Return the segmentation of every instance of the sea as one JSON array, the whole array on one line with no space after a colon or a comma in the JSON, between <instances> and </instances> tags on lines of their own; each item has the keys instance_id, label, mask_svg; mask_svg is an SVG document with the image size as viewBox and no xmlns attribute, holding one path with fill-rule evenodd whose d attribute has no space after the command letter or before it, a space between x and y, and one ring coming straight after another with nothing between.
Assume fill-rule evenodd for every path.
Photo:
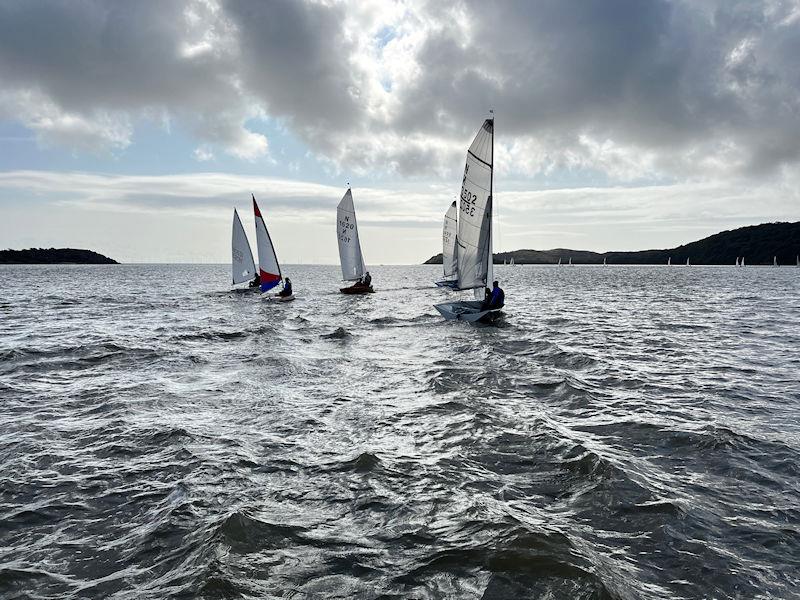
<instances>
[{"instance_id":1,"label":"sea","mask_svg":"<svg viewBox=\"0 0 800 600\"><path fill-rule=\"evenodd\" d=\"M434 286L441 266L377 266L372 270L375 295L343 296L337 266L284 265L298 299L290 303L268 303L253 293L231 290L229 265L0 266L0 599L320 598L647 599L795 599L800 591L800 268L677 266L497 266L495 273L507 295L503 319L490 327L442 320L432 305L460 295Z\"/></svg>"}]
</instances>

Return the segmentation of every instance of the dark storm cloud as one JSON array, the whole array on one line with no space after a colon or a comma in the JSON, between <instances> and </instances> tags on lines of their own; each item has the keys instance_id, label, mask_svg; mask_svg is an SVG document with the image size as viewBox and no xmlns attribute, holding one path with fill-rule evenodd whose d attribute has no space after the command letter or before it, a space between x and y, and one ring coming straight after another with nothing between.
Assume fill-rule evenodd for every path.
<instances>
[{"instance_id":1,"label":"dark storm cloud","mask_svg":"<svg viewBox=\"0 0 800 600\"><path fill-rule=\"evenodd\" d=\"M489 107L497 110L499 139L509 146L509 167L526 173L561 165L612 172L618 162L637 175L687 176L705 172L758 175L800 161L800 68L800 9L796 3L773 0L615 0L418 3L381 20L391 6L302 1L154 2L49 1L0 3L0 113L18 119L44 136L55 130L60 141L80 134L120 142L130 138L124 119L165 118L185 121L201 142L218 143L239 156L252 157L266 151L266 139L245 129L247 120L261 113L284 119L291 131L315 150L347 169L385 169L405 173L426 173L450 165ZM612 145L616 162L607 160Z\"/></svg>"}]
</instances>

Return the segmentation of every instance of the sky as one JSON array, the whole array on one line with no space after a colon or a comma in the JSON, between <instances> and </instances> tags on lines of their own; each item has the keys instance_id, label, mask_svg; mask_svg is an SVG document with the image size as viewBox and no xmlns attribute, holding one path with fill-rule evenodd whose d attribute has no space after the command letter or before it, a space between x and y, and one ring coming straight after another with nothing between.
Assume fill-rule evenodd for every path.
<instances>
[{"instance_id":1,"label":"sky","mask_svg":"<svg viewBox=\"0 0 800 600\"><path fill-rule=\"evenodd\" d=\"M767 221L800 221L800 0L526 0L514 1L138 0L5 0L0 3L0 248L73 247L93 249L125 262L229 262L232 209L238 207L252 244L255 240L249 194L257 197L282 263L336 263L335 206L351 184L367 264L418 263L441 250L442 215L460 190L466 149L491 108L495 112L495 250L568 248L602 251L673 247L723 230Z\"/></svg>"}]
</instances>

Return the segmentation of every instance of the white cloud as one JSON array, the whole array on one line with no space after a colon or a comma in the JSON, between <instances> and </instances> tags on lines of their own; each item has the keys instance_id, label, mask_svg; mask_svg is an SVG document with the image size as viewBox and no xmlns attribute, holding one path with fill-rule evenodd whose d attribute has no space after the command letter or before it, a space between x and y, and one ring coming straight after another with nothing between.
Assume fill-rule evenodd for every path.
<instances>
[{"instance_id":1,"label":"white cloud","mask_svg":"<svg viewBox=\"0 0 800 600\"><path fill-rule=\"evenodd\" d=\"M5 213L18 216L3 220L2 237L9 246L54 244L53 239L65 239L64 244L83 246L102 235L102 220L116 218L119 225L134 217L143 229L120 228L120 244L126 244L121 260L180 260L227 261L231 207L238 206L243 215L248 214L250 192L255 194L269 224L274 239L287 261L310 260L333 263L338 259L334 231L335 207L344 192L343 188L296 180L217 173L201 173L157 176L105 175L68 172L16 171L0 173L0 205ZM690 183L656 186L583 188L531 191L519 190L514 181L504 181L496 193L496 249L575 247L594 250L628 250L675 246L729 228L766 221L795 219L800 197L797 176L786 177L770 185L748 185L740 181L727 183ZM353 188L365 250L372 263L416 263L439 251L443 213L457 190L458 183L416 184ZM196 229L197 235L163 249L166 238L152 244L150 227L162 232L168 225L176 231ZM38 224L28 230L25 219ZM41 238L32 241L30 231Z\"/></svg>"},{"instance_id":2,"label":"white cloud","mask_svg":"<svg viewBox=\"0 0 800 600\"><path fill-rule=\"evenodd\" d=\"M272 2L191 0L181 2L89 3L11 1L0 6L0 70L6 94L30 96L30 107L4 111L47 141L77 148L126 148L136 122L161 114L185 122L199 143L248 161L268 154L268 139L246 125L255 116L278 118L313 150L347 171L430 175L452 167L454 144L461 148L490 106L497 110L499 138L509 172L529 176L565 167L598 171L624 181L648 176L705 178L741 174L757 177L800 160L800 148L795 142L800 132L800 76L794 66L800 46L797 4L771 1L591 0L580 6L556 0L496 3L489 11L477 0L449 4L419 1L326 2L287 0Z\"/></svg>"}]
</instances>

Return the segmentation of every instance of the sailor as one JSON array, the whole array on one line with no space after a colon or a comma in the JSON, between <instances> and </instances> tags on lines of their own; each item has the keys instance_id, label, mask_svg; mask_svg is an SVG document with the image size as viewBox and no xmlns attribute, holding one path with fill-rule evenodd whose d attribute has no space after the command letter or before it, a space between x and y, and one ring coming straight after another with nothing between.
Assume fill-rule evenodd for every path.
<instances>
[{"instance_id":1,"label":"sailor","mask_svg":"<svg viewBox=\"0 0 800 600\"><path fill-rule=\"evenodd\" d=\"M482 307L483 310L489 310L502 308L504 305L504 297L505 299L504 291L499 286L499 282L494 280L492 292L487 301L485 301Z\"/></svg>"},{"instance_id":2,"label":"sailor","mask_svg":"<svg viewBox=\"0 0 800 600\"><path fill-rule=\"evenodd\" d=\"M286 277L284 283L283 288L277 295L280 297L286 297L292 295L292 286L290 278Z\"/></svg>"},{"instance_id":3,"label":"sailor","mask_svg":"<svg viewBox=\"0 0 800 600\"><path fill-rule=\"evenodd\" d=\"M372 279L370 273L366 271L363 281L363 286L368 288L371 284Z\"/></svg>"},{"instance_id":4,"label":"sailor","mask_svg":"<svg viewBox=\"0 0 800 600\"><path fill-rule=\"evenodd\" d=\"M249 284L250 289L251 288L255 288L260 286L260 274L256 273L254 278L253 279Z\"/></svg>"}]
</instances>

